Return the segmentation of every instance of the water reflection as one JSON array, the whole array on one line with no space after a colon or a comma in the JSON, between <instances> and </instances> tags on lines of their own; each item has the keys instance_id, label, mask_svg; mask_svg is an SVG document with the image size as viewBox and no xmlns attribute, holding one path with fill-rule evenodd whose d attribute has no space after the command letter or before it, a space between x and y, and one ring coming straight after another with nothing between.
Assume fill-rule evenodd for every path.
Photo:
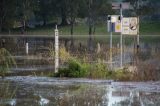
<instances>
[{"instance_id":1,"label":"water reflection","mask_svg":"<svg viewBox=\"0 0 160 106\"><path fill-rule=\"evenodd\" d=\"M2 99L1 101L0 99L0 106L4 106L4 104L8 106L8 105L11 106L16 106L16 99L5 99L7 100Z\"/></svg>"},{"instance_id":2,"label":"water reflection","mask_svg":"<svg viewBox=\"0 0 160 106\"><path fill-rule=\"evenodd\" d=\"M154 83L154 85L149 83L129 83L130 85L125 84L127 83L121 83L118 85L117 83L111 82L113 83L108 83L108 81L102 80L98 80L76 79L68 79L62 80L53 78L49 78L39 77L38 78L32 77L26 77L20 78L10 77L0 81L0 84L5 83L7 79L7 81L11 81L10 84L9 89L11 89L12 90L7 90L6 95L8 94L12 94L15 88L15 86L18 86L18 90L17 88L14 98L4 97L0 97L0 105L9 106L159 106L160 104L160 92L158 92L160 87L159 83ZM155 90L157 86L157 91L152 89L154 88ZM147 90L143 88L147 87L148 87Z\"/></svg>"}]
</instances>

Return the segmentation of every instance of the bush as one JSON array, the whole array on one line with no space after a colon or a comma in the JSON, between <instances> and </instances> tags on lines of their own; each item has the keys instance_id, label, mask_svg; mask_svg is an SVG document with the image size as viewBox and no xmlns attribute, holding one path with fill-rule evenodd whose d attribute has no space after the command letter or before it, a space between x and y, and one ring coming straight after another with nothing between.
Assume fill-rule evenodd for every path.
<instances>
[{"instance_id":1,"label":"bush","mask_svg":"<svg viewBox=\"0 0 160 106\"><path fill-rule=\"evenodd\" d=\"M125 70L121 70L123 69L119 70L116 70L116 71L111 74L113 74L113 78L116 80L125 81L132 80L132 73Z\"/></svg>"},{"instance_id":2,"label":"bush","mask_svg":"<svg viewBox=\"0 0 160 106\"><path fill-rule=\"evenodd\" d=\"M12 65L16 65L16 63L9 52L4 48L1 48L0 51L0 76L4 77L5 75L9 70L9 69Z\"/></svg>"},{"instance_id":3,"label":"bush","mask_svg":"<svg viewBox=\"0 0 160 106\"><path fill-rule=\"evenodd\" d=\"M89 76L91 78L98 78L105 79L107 74L109 73L107 72L109 72L107 67L106 64L105 64L100 60L98 60L98 62L94 64L93 63L90 67Z\"/></svg>"},{"instance_id":4,"label":"bush","mask_svg":"<svg viewBox=\"0 0 160 106\"><path fill-rule=\"evenodd\" d=\"M79 60L75 59L70 59L68 62L68 67L67 68L63 68L59 69L59 72L54 75L57 77L77 77L75 78L81 77L85 77L87 74L87 65L81 63Z\"/></svg>"},{"instance_id":5,"label":"bush","mask_svg":"<svg viewBox=\"0 0 160 106\"><path fill-rule=\"evenodd\" d=\"M125 81L132 80L133 76L133 74L132 73L125 70L125 69L122 69L118 70L108 71L106 77L107 79L111 79L121 81Z\"/></svg>"}]
</instances>

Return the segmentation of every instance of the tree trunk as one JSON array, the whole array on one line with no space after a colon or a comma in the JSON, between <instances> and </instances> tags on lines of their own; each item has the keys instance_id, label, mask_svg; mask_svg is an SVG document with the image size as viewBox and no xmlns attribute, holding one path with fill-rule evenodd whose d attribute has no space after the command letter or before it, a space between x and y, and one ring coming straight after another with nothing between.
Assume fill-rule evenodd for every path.
<instances>
[{"instance_id":1,"label":"tree trunk","mask_svg":"<svg viewBox=\"0 0 160 106\"><path fill-rule=\"evenodd\" d=\"M25 32L26 26L26 22L27 21L23 20L23 34Z\"/></svg>"},{"instance_id":2,"label":"tree trunk","mask_svg":"<svg viewBox=\"0 0 160 106\"><path fill-rule=\"evenodd\" d=\"M22 23L23 26L21 28L21 34L24 34L26 26L25 24L25 20L23 20Z\"/></svg>"},{"instance_id":3,"label":"tree trunk","mask_svg":"<svg viewBox=\"0 0 160 106\"><path fill-rule=\"evenodd\" d=\"M70 28L71 40L71 45L70 45L72 52L74 49L74 45L73 36L74 24L74 20L75 19L71 18L71 28L70 26L71 30Z\"/></svg>"},{"instance_id":4,"label":"tree trunk","mask_svg":"<svg viewBox=\"0 0 160 106\"><path fill-rule=\"evenodd\" d=\"M93 31L93 35L95 35L96 28L94 24Z\"/></svg>"},{"instance_id":5,"label":"tree trunk","mask_svg":"<svg viewBox=\"0 0 160 106\"><path fill-rule=\"evenodd\" d=\"M73 22L71 22L71 35L73 35Z\"/></svg>"},{"instance_id":6,"label":"tree trunk","mask_svg":"<svg viewBox=\"0 0 160 106\"><path fill-rule=\"evenodd\" d=\"M2 31L2 26L0 24L0 34Z\"/></svg>"},{"instance_id":7,"label":"tree trunk","mask_svg":"<svg viewBox=\"0 0 160 106\"><path fill-rule=\"evenodd\" d=\"M61 9L61 19L62 17L61 25L64 26L64 25L68 25L66 13L64 12L67 10Z\"/></svg>"},{"instance_id":8,"label":"tree trunk","mask_svg":"<svg viewBox=\"0 0 160 106\"><path fill-rule=\"evenodd\" d=\"M46 16L45 15L41 16L43 17L43 26L46 26Z\"/></svg>"},{"instance_id":9,"label":"tree trunk","mask_svg":"<svg viewBox=\"0 0 160 106\"><path fill-rule=\"evenodd\" d=\"M0 25L0 32L2 32L2 22L3 22L1 18Z\"/></svg>"},{"instance_id":10,"label":"tree trunk","mask_svg":"<svg viewBox=\"0 0 160 106\"><path fill-rule=\"evenodd\" d=\"M89 43L88 41L89 45L88 43L89 49L89 51L92 51L92 45L93 47L92 42L92 25L89 25Z\"/></svg>"}]
</instances>

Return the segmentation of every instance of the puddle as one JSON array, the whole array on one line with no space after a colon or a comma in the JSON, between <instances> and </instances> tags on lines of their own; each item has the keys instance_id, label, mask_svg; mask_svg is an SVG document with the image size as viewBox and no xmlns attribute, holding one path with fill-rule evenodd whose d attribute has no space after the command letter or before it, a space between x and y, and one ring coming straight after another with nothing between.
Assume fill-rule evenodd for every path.
<instances>
[{"instance_id":1,"label":"puddle","mask_svg":"<svg viewBox=\"0 0 160 106\"><path fill-rule=\"evenodd\" d=\"M18 76L20 77L8 77L4 79L5 80L0 79L0 84L8 83L10 84L9 89L7 93L13 94L11 93L16 89L15 95L11 98L9 96L4 98L5 97L1 97L1 101L0 103L1 105L18 106L27 106L31 105L36 106L156 106L160 105L160 82L117 82L105 80L101 80L81 79L62 79L56 78L38 77L34 77L30 76L24 77ZM1 95L2 90L0 94Z\"/></svg>"}]
</instances>

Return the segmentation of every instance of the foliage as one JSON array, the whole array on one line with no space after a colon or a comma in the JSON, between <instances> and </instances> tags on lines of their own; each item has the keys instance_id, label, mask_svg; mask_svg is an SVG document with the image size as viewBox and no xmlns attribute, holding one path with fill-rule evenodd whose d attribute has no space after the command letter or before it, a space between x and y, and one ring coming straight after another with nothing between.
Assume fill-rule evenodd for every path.
<instances>
[{"instance_id":1,"label":"foliage","mask_svg":"<svg viewBox=\"0 0 160 106\"><path fill-rule=\"evenodd\" d=\"M68 59L72 56L70 56L69 52L66 51L65 47L61 47L59 51L60 57L61 60L65 62L69 60Z\"/></svg>"},{"instance_id":2,"label":"foliage","mask_svg":"<svg viewBox=\"0 0 160 106\"><path fill-rule=\"evenodd\" d=\"M130 2L130 3L132 6L133 7L132 12L134 12L135 15L140 15L138 16L153 14L156 10L157 12L156 8L160 6L157 6L154 4L158 3L157 0L125 0L126 2Z\"/></svg>"},{"instance_id":3,"label":"foliage","mask_svg":"<svg viewBox=\"0 0 160 106\"><path fill-rule=\"evenodd\" d=\"M160 80L160 73L159 75L160 69L158 68L159 64L159 59L157 56L155 60L157 61L157 63L155 62L151 62L147 61L143 62L145 61L139 61L139 63L137 65L137 70L134 74L134 80L143 81L151 81L152 80L153 81Z\"/></svg>"},{"instance_id":4,"label":"foliage","mask_svg":"<svg viewBox=\"0 0 160 106\"><path fill-rule=\"evenodd\" d=\"M124 70L118 70L114 73L115 75L115 79L118 80L123 81L132 80L132 73L129 72Z\"/></svg>"},{"instance_id":5,"label":"foliage","mask_svg":"<svg viewBox=\"0 0 160 106\"><path fill-rule=\"evenodd\" d=\"M59 57L61 62L64 63L68 61L71 57L69 52L66 51L65 47L60 47L59 52ZM50 57L55 58L55 51L52 49L51 48L49 53Z\"/></svg>"},{"instance_id":6,"label":"foliage","mask_svg":"<svg viewBox=\"0 0 160 106\"><path fill-rule=\"evenodd\" d=\"M133 73L130 72L124 69L119 69L121 70L116 70L108 71L106 77L106 79L110 79L114 80L123 81L133 80Z\"/></svg>"},{"instance_id":7,"label":"foliage","mask_svg":"<svg viewBox=\"0 0 160 106\"><path fill-rule=\"evenodd\" d=\"M10 28L14 26L13 25L15 17L14 18L15 14L15 9L14 8L16 7L16 3L15 0L1 0L0 5L0 32L5 29L5 30Z\"/></svg>"},{"instance_id":8,"label":"foliage","mask_svg":"<svg viewBox=\"0 0 160 106\"><path fill-rule=\"evenodd\" d=\"M66 68L59 69L59 70L58 74L57 72L55 76L60 77L77 77L75 78L81 77L85 77L87 74L87 65L81 63L79 60L73 58L69 60L68 63L68 67Z\"/></svg>"},{"instance_id":9,"label":"foliage","mask_svg":"<svg viewBox=\"0 0 160 106\"><path fill-rule=\"evenodd\" d=\"M98 63L93 64L90 66L89 77L92 78L98 78L105 79L108 72L108 68L107 68L106 64L102 63L104 62L99 59L97 62Z\"/></svg>"},{"instance_id":10,"label":"foliage","mask_svg":"<svg viewBox=\"0 0 160 106\"><path fill-rule=\"evenodd\" d=\"M43 21L43 25L44 27L47 23L50 17L51 15L52 17L53 11L50 11L54 9L52 8L53 6L52 7L53 0L39 0L38 4L38 8L35 13L35 14L37 18L35 19L42 20Z\"/></svg>"},{"instance_id":11,"label":"foliage","mask_svg":"<svg viewBox=\"0 0 160 106\"><path fill-rule=\"evenodd\" d=\"M36 11L38 7L37 6L37 0L17 0L16 13L17 20L21 22L23 26L23 29L24 31L27 25L27 21L29 21L35 14L34 13L35 9Z\"/></svg>"},{"instance_id":12,"label":"foliage","mask_svg":"<svg viewBox=\"0 0 160 106\"><path fill-rule=\"evenodd\" d=\"M16 63L15 61L12 57L12 56L5 48L1 48L0 51L0 74L3 78L5 76L5 72L6 74L9 70L10 66L15 65L16 65Z\"/></svg>"}]
</instances>

